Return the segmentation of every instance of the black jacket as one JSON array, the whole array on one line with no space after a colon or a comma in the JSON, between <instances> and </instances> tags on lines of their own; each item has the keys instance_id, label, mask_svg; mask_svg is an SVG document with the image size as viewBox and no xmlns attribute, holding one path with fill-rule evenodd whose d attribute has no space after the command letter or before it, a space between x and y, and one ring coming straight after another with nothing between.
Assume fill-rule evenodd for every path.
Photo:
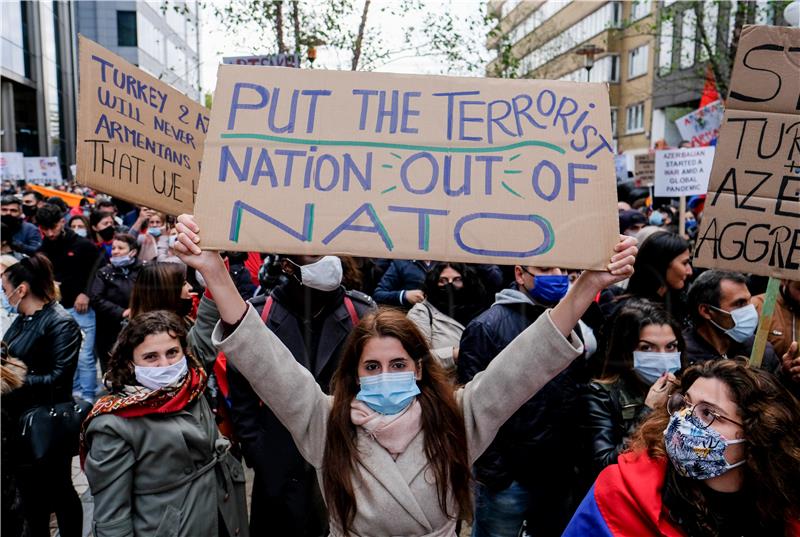
<instances>
[{"instance_id":1,"label":"black jacket","mask_svg":"<svg viewBox=\"0 0 800 537\"><path fill-rule=\"evenodd\" d=\"M133 286L142 266L137 262L128 267L116 267L110 264L103 267L96 272L89 289L89 296L91 300L91 306L96 312L96 327L95 348L98 356L103 364L107 361L109 352L114 344L121 329L124 310L128 309Z\"/></svg>"},{"instance_id":2,"label":"black jacket","mask_svg":"<svg viewBox=\"0 0 800 537\"><path fill-rule=\"evenodd\" d=\"M384 274L377 286L374 295L375 301L382 304L407 308L411 306L404 298L401 302L401 291L422 289L427 274L435 264L426 265L422 260L393 260Z\"/></svg>"},{"instance_id":3,"label":"black jacket","mask_svg":"<svg viewBox=\"0 0 800 537\"><path fill-rule=\"evenodd\" d=\"M693 326L683 331L683 335L686 345L686 358L689 365L714 360L744 356L749 358L753 347L755 336L750 337L742 343L732 342L726 355L720 354L713 345L704 338ZM761 368L778 375L780 371L780 361L771 344L767 341Z\"/></svg>"},{"instance_id":4,"label":"black jacket","mask_svg":"<svg viewBox=\"0 0 800 537\"><path fill-rule=\"evenodd\" d=\"M602 469L611 464L616 463L619 455L625 449L627 440L638 425L652 410L644 404L647 387L643 394L641 384L632 387L629 382L621 378L612 384L604 384L597 382L592 382L584 387L581 392L579 418L579 426L581 434L581 451L586 455L583 464L585 481L590 485Z\"/></svg>"},{"instance_id":5,"label":"black jacket","mask_svg":"<svg viewBox=\"0 0 800 537\"><path fill-rule=\"evenodd\" d=\"M568 454L574 437L574 415L582 368L586 367L584 358L577 358L570 367L552 380L518 410L500 429L494 441L474 465L477 480L494 491L506 489L512 481L550 488L553 484L542 478L542 473L564 477L565 467L571 467L574 462ZM528 303L502 304L497 303L467 325L461 337L457 370L459 383L464 384L485 369L501 350L543 313L546 308Z\"/></svg>"},{"instance_id":6,"label":"black jacket","mask_svg":"<svg viewBox=\"0 0 800 537\"><path fill-rule=\"evenodd\" d=\"M228 379L231 403L230 411L235 433L247 463L255 469L251 514L251 535L289 536L320 535L319 520L315 520L313 496L316 478L298 451L289 432L252 389L248 381L228 362ZM340 354L346 339L354 325L344 303L345 292L341 289L314 322L308 323L288 306L284 285L275 288L267 325L289 349L297 361L310 370L323 390L328 392L331 378L339 362ZM362 293L347 291L359 318L376 307L372 299ZM263 310L266 297L260 296L251 301L260 314Z\"/></svg>"},{"instance_id":7,"label":"black jacket","mask_svg":"<svg viewBox=\"0 0 800 537\"><path fill-rule=\"evenodd\" d=\"M78 295L82 293L89 294L89 288L94 271L105 262L104 256L90 240L81 237L66 227L62 236L55 240L44 240L40 251L49 258L53 266L55 282L59 282L61 297L60 303L66 308L72 308Z\"/></svg>"},{"instance_id":8,"label":"black jacket","mask_svg":"<svg viewBox=\"0 0 800 537\"><path fill-rule=\"evenodd\" d=\"M76 369L82 338L79 326L69 313L57 302L52 302L31 316L19 315L5 333L3 339L9 346L9 355L22 360L28 367L25 385L13 393L15 409L22 411L37 405L69 401L72 399L72 391L73 377Z\"/></svg>"}]
</instances>

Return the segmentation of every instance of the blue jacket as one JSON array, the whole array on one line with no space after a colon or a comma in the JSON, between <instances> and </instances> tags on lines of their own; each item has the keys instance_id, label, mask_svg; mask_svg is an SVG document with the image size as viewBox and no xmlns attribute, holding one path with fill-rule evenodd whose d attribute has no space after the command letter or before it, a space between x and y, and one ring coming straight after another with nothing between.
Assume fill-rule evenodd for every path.
<instances>
[{"instance_id":1,"label":"blue jacket","mask_svg":"<svg viewBox=\"0 0 800 537\"><path fill-rule=\"evenodd\" d=\"M21 252L27 255L32 255L39 250L42 244L42 238L41 234L36 226L28 222L22 222L20 229L12 236L12 248Z\"/></svg>"},{"instance_id":2,"label":"blue jacket","mask_svg":"<svg viewBox=\"0 0 800 537\"><path fill-rule=\"evenodd\" d=\"M410 307L410 305L404 298L404 291L422 289L428 271L435 266L435 262L426 267L425 262L418 260L393 260L381 279L374 293L374 300L381 304L397 306Z\"/></svg>"}]
</instances>

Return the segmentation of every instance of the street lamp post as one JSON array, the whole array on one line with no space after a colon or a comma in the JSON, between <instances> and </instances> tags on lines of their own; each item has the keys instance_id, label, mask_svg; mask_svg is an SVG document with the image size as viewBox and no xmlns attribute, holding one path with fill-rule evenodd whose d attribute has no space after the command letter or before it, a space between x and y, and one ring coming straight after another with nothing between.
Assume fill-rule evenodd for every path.
<instances>
[{"instance_id":1,"label":"street lamp post","mask_svg":"<svg viewBox=\"0 0 800 537\"><path fill-rule=\"evenodd\" d=\"M584 67L587 73L587 81L590 81L590 74L594 64L595 57L599 54L606 51L604 49L592 44L587 44L578 48L574 53L584 57Z\"/></svg>"}]
</instances>

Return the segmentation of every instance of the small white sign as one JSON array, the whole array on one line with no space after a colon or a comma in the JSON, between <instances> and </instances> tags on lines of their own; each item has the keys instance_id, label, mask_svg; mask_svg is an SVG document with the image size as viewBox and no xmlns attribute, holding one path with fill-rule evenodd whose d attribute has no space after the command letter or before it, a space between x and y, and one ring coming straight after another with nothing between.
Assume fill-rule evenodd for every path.
<instances>
[{"instance_id":1,"label":"small white sign","mask_svg":"<svg viewBox=\"0 0 800 537\"><path fill-rule=\"evenodd\" d=\"M655 166L655 195L663 197L674 197L706 194L714 156L715 147L704 147L700 148L687 148L656 151Z\"/></svg>"},{"instance_id":2,"label":"small white sign","mask_svg":"<svg viewBox=\"0 0 800 537\"><path fill-rule=\"evenodd\" d=\"M301 60L299 54L294 53L290 54L279 53L275 54L253 56L223 57L223 64L246 65L271 66L282 66L286 67L299 68Z\"/></svg>"},{"instance_id":3,"label":"small white sign","mask_svg":"<svg viewBox=\"0 0 800 537\"><path fill-rule=\"evenodd\" d=\"M32 180L48 182L62 182L63 178L58 157L24 157L25 171L25 176L26 180Z\"/></svg>"},{"instance_id":4,"label":"small white sign","mask_svg":"<svg viewBox=\"0 0 800 537\"><path fill-rule=\"evenodd\" d=\"M14 180L25 179L25 170L24 166L23 153L19 152L2 152L0 155L0 179L5 180Z\"/></svg>"},{"instance_id":5,"label":"small white sign","mask_svg":"<svg viewBox=\"0 0 800 537\"><path fill-rule=\"evenodd\" d=\"M674 121L681 134L683 140L690 142L691 147L702 147L709 146L718 136L724 113L724 107L721 101L717 100Z\"/></svg>"}]
</instances>

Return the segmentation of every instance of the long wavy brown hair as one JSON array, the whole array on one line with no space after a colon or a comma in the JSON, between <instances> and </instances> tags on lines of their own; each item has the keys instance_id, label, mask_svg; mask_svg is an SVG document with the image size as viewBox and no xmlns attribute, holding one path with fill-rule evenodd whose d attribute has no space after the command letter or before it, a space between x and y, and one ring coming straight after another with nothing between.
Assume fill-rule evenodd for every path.
<instances>
[{"instance_id":1,"label":"long wavy brown hair","mask_svg":"<svg viewBox=\"0 0 800 537\"><path fill-rule=\"evenodd\" d=\"M800 516L800 402L770 373L748 366L745 358L732 360L716 360L689 367L684 373L677 391L685 394L698 378L716 378L724 383L740 412L747 449L743 490L756 509L762 527L777 530L782 536L786 518ZM670 518L691 536L710 536L718 534L713 514L708 506L703 492L705 487L701 481L680 476L669 463L662 498ZM651 458L667 457L663 433L670 419L665 406L655 410L642 424L633 436L630 447L631 451L646 451Z\"/></svg>"},{"instance_id":2,"label":"long wavy brown hair","mask_svg":"<svg viewBox=\"0 0 800 537\"><path fill-rule=\"evenodd\" d=\"M347 535L357 510L353 481L357 475L356 465L358 460L357 431L351 420L351 402L359 390L357 369L365 345L372 337L395 337L421 370L421 378L417 383L421 393L417 397L420 404L426 456L435 475L439 505L447 517L471 519L472 509L470 490L471 478L463 414L454 397L452 384L448 382L446 374L432 356L424 338L404 313L391 309L382 309L364 317L351 333L345 346L340 364L332 379L333 408L329 417L323 464L324 493L330 512ZM459 512L450 513L447 506L450 494L455 500Z\"/></svg>"}]
</instances>

